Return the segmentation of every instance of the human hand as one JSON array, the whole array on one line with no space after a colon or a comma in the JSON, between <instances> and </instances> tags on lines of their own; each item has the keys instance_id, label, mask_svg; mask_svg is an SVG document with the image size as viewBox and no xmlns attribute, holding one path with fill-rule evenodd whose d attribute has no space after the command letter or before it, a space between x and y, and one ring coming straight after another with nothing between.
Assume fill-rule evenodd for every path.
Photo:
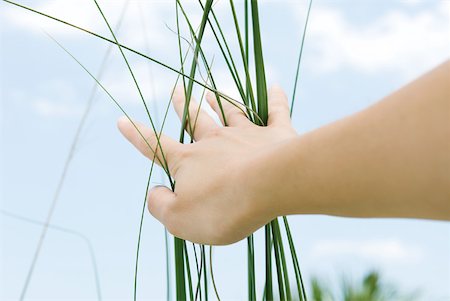
<instances>
[{"instance_id":1,"label":"human hand","mask_svg":"<svg viewBox=\"0 0 450 301\"><path fill-rule=\"evenodd\" d=\"M259 192L258 186L271 184L266 181L253 181L252 185L248 185L250 178L257 179L258 175L253 172L255 165L266 164L259 154L273 150L275 146L297 135L290 121L288 101L280 87L274 87L269 91L268 100L269 110L268 127L258 126L249 121L244 113L227 101L221 100L228 126L219 126L205 111L200 110L194 127L198 104L192 99L189 108L192 124L186 126L188 132L192 127L195 144L181 144L161 134L160 143L171 174L176 183L174 193L167 187L159 186L152 189L148 195L148 207L151 214L165 225L169 232L177 237L198 243L217 245L229 244L244 238L279 215L275 202ZM151 149L156 150L158 144L154 131L141 124L135 123L147 141L147 143L128 119L122 117L118 122L118 126L123 135L142 153L151 160L155 157ZM177 89L173 97L173 106L181 119L185 102L183 90ZM221 112L214 95L210 93L206 97L211 107L221 118ZM161 152L157 151L155 163L163 162Z\"/></svg>"}]
</instances>

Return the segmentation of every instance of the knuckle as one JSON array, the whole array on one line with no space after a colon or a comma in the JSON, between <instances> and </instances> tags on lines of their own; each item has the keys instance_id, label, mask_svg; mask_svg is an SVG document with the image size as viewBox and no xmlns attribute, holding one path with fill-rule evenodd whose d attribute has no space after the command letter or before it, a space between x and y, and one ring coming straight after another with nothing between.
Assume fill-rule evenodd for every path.
<instances>
[{"instance_id":1,"label":"knuckle","mask_svg":"<svg viewBox=\"0 0 450 301\"><path fill-rule=\"evenodd\" d=\"M208 136L213 138L214 137L219 137L223 135L223 128L221 127L216 127L218 128L214 128L210 130L209 129Z\"/></svg>"}]
</instances>

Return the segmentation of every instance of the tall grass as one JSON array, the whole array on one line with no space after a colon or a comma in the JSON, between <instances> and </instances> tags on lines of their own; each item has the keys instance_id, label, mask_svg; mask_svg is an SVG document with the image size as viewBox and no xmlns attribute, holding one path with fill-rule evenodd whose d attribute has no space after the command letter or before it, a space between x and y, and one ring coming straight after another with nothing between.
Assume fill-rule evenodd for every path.
<instances>
[{"instance_id":1,"label":"tall grass","mask_svg":"<svg viewBox=\"0 0 450 301\"><path fill-rule=\"evenodd\" d=\"M108 19L97 0L92 0L94 5L109 31L111 38L109 38L12 1L2 0L6 2L70 26L117 46L119 52L126 66L131 79L138 93L152 129L158 140L158 147L154 150L148 145L153 154L159 149L162 155L161 164L173 191L176 184L170 173L163 150L159 142L159 138L166 122L170 99L166 108L160 131L157 128L139 83L126 54L134 53L177 74L177 82L181 77L186 100L182 116L179 139L180 143L194 143L192 134L195 130L196 115L191 117L188 109L195 85L214 92L226 127L227 123L221 101L226 101L244 111L249 120L260 126L266 126L268 117L268 98L261 24L257 0L244 0L243 6L244 28L242 32L236 6L233 0L229 0L229 6L239 49L238 53L233 53L228 45L232 38L226 35L221 26L221 22L214 11L214 0L198 1L202 14L200 25L195 29L180 0L175 0L176 29L180 68L174 67L120 43ZM306 300L306 295L300 270L298 258L287 218L273 220L265 226L264 233L265 273L263 279L265 284L263 294L258 294L256 284L259 276L255 271L255 253L262 250L256 250L253 234L247 238L247 256L248 300L256 300L262 297L266 301L277 299L284 300ZM175 236L174 241L175 294L176 300L209 300L209 277L211 278L216 299L220 299L218 284L214 279L212 254L214 249L209 247L209 263L207 259L207 247L192 245L194 258L190 257L187 242ZM207 55L202 46L203 39L208 30L212 33L235 86L239 94L238 101L219 91ZM292 116L307 25L311 8L312 0L308 8L305 25L301 39L297 66L295 73L291 107ZM138 128L119 103L100 82L100 78L92 75L68 50L58 43L93 79L105 92L117 107L127 116L139 132ZM137 286L140 244L145 206L144 202L141 215L137 247L134 289L134 299L137 300ZM182 37L180 28L184 24L187 28L191 39ZM291 286L290 265L295 272L295 291ZM150 168L146 191L148 191L156 155ZM168 286L167 299L171 299L170 292L170 277L167 277ZM291 260L289 262L285 247L287 241ZM183 49L182 40L188 43L188 50ZM190 67L186 71L185 62L190 58ZM186 141L185 136L186 129L192 137ZM250 69L250 60L254 61L254 70ZM206 78L202 76L200 69L206 70ZM237 60L242 62L242 71L238 67ZM280 221L284 223L284 234L280 225Z\"/></svg>"}]
</instances>

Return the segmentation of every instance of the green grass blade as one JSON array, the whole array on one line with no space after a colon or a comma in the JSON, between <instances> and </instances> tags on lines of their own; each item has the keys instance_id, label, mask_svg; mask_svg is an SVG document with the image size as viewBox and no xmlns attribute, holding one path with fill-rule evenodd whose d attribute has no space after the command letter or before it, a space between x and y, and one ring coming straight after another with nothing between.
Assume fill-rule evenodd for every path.
<instances>
[{"instance_id":1,"label":"green grass blade","mask_svg":"<svg viewBox=\"0 0 450 301\"><path fill-rule=\"evenodd\" d=\"M174 239L175 264L175 274L176 282L175 280L176 292L176 300L186 300L186 296L185 275L184 241L176 237Z\"/></svg>"},{"instance_id":2,"label":"green grass blade","mask_svg":"<svg viewBox=\"0 0 450 301\"><path fill-rule=\"evenodd\" d=\"M271 227L270 223L265 226L265 288L264 297L266 301L271 301L273 300L272 277L272 248L271 231Z\"/></svg>"},{"instance_id":3,"label":"green grass blade","mask_svg":"<svg viewBox=\"0 0 450 301\"><path fill-rule=\"evenodd\" d=\"M290 116L292 117L293 110L294 106L296 93L298 82L300 70L300 66L301 64L304 45L305 38L311 9L313 0L310 0L307 13L302 36L297 64L296 73L294 82L294 86L292 96L290 112Z\"/></svg>"},{"instance_id":4,"label":"green grass blade","mask_svg":"<svg viewBox=\"0 0 450 301\"><path fill-rule=\"evenodd\" d=\"M202 19L200 25L199 32L196 41L196 45L193 56L190 73L189 77L193 79L195 76L197 68L197 62L200 49L201 42L204 34L209 12L210 12L212 6L213 0L206 0L205 7L203 11ZM189 79L185 95L186 99L183 115L183 125L188 115L188 111L189 105L193 90L193 84L194 84L193 80ZM184 142L184 127L182 127L180 133L180 142ZM180 4L181 3L177 0L177 3Z\"/></svg>"},{"instance_id":5,"label":"green grass blade","mask_svg":"<svg viewBox=\"0 0 450 301\"><path fill-rule=\"evenodd\" d=\"M188 253L186 245L186 241L183 240L184 252L185 261L186 267L187 280L189 291L190 300L193 301L194 301L194 299L192 283L191 273L189 256Z\"/></svg>"},{"instance_id":6,"label":"green grass blade","mask_svg":"<svg viewBox=\"0 0 450 301\"><path fill-rule=\"evenodd\" d=\"M153 171L154 163L154 161L152 161L150 170L146 186L145 195L141 212L139 227L137 243L136 254L135 264L134 279L133 296L133 300L136 301L137 299L137 286L139 261L140 249L141 238L143 225L144 216L147 200L150 183Z\"/></svg>"},{"instance_id":7,"label":"green grass blade","mask_svg":"<svg viewBox=\"0 0 450 301\"><path fill-rule=\"evenodd\" d=\"M189 28L190 32L194 39L196 46L195 50L199 53L201 57L208 74L208 78L212 85L213 89L217 91L216 85L213 77L211 73L211 69L208 63L205 55L202 49L201 44L201 40L197 36L184 9L179 0L177 0L177 4L178 4L184 16ZM226 119L221 102L219 93L215 93L218 103L225 125L227 124ZM185 90L185 95L193 95L192 94L192 86L190 91L188 86ZM190 96L188 101L188 97L186 96L186 104L184 109L186 110L190 101ZM189 110L187 110L186 115L188 120L190 118L189 114ZM205 30L205 26L200 25L200 31L203 26L203 31ZM187 123L191 126L191 122ZM192 128L190 128L191 132L192 134ZM194 59L196 58L194 53ZM196 66L199 64L196 62ZM195 75L195 70L194 73ZM191 139L192 141L192 136Z\"/></svg>"},{"instance_id":8,"label":"green grass blade","mask_svg":"<svg viewBox=\"0 0 450 301\"><path fill-rule=\"evenodd\" d=\"M127 58L114 32L101 8L98 3L97 0L93 0L97 8L109 30L124 60L132 78L140 97L143 104L151 125L152 129L156 136L157 140L157 148L159 148L163 162L164 168L168 175L169 181L173 181L171 179L170 172L164 151L161 145L159 140L159 136L152 118L148 107L137 80Z\"/></svg>"},{"instance_id":9,"label":"green grass blade","mask_svg":"<svg viewBox=\"0 0 450 301\"><path fill-rule=\"evenodd\" d=\"M64 163L63 169L47 214L46 221L47 224L51 222L55 208L59 200L59 196L65 182L67 174L75 154L76 149L80 139L82 131L84 127L93 104L95 95L96 95L98 86L95 83L93 86L85 108L81 117L74 135L72 141L68 154ZM46 238L47 229L45 223L34 252L32 260L29 266L24 284L22 288L20 299L21 301L25 298L28 287L31 281L35 266L41 253L41 250ZM107 65L106 65L112 50L112 47L108 47L100 66L97 76L97 78L101 78ZM116 30L120 29L124 16L129 4L128 0L123 7L116 26Z\"/></svg>"},{"instance_id":10,"label":"green grass blade","mask_svg":"<svg viewBox=\"0 0 450 301\"><path fill-rule=\"evenodd\" d=\"M298 257L295 248L295 247L287 218L287 217L283 216L283 220L285 227L286 233L288 240L289 245L293 263L294 267L294 271L296 276L296 282L299 295L299 300L302 301L307 301L307 297L299 265Z\"/></svg>"},{"instance_id":11,"label":"green grass blade","mask_svg":"<svg viewBox=\"0 0 450 301\"><path fill-rule=\"evenodd\" d=\"M285 301L286 299L284 288L283 276L280 251L279 244L280 238L276 230L277 224L277 219L276 219L271 222L271 227L273 240L273 244L275 261L277 276L278 288L280 301Z\"/></svg>"},{"instance_id":12,"label":"green grass blade","mask_svg":"<svg viewBox=\"0 0 450 301\"><path fill-rule=\"evenodd\" d=\"M275 221L275 225L274 229L276 233L276 235L278 239L278 246L280 259L283 275L285 292L287 301L292 299L292 298L289 279L289 275L287 267L286 259L284 250L282 234L281 233L278 218Z\"/></svg>"},{"instance_id":13,"label":"green grass blade","mask_svg":"<svg viewBox=\"0 0 450 301\"><path fill-rule=\"evenodd\" d=\"M77 231L57 225L51 224L44 222L25 217L2 209L0 209L0 213L10 218L31 224L41 226L45 226L49 229L59 231L63 233L72 235L79 238L86 244L90 257L94 275L97 298L100 301L102 300L102 293L100 283L100 276L98 270L98 266L94 248L92 244L90 239L85 235Z\"/></svg>"},{"instance_id":14,"label":"green grass blade","mask_svg":"<svg viewBox=\"0 0 450 301\"><path fill-rule=\"evenodd\" d=\"M258 114L264 123L260 125L267 125L268 113L267 88L265 73L264 62L260 29L259 15L258 8L258 0L251 0L252 23L253 27L254 54L256 77L257 94Z\"/></svg>"},{"instance_id":15,"label":"green grass blade","mask_svg":"<svg viewBox=\"0 0 450 301\"><path fill-rule=\"evenodd\" d=\"M211 279L213 286L214 291L217 299L219 301L221 300L219 295L216 283L214 276L213 268L212 253L213 247L211 246L209 246L209 253L210 269Z\"/></svg>"},{"instance_id":16,"label":"green grass blade","mask_svg":"<svg viewBox=\"0 0 450 301\"><path fill-rule=\"evenodd\" d=\"M99 34L57 18L36 10L32 8L19 4L9 0L2 0L2 1L29 11L53 20L74 28L105 41L121 47L121 48L126 50L150 61L172 72L176 73L185 78L200 86L205 88L212 92L217 93L224 99L232 103L238 103L238 101L227 95L210 87L190 76L182 73L178 70L156 59L134 49L128 46L118 43L111 39L105 37Z\"/></svg>"},{"instance_id":17,"label":"green grass blade","mask_svg":"<svg viewBox=\"0 0 450 301\"><path fill-rule=\"evenodd\" d=\"M201 245L201 254L202 264L204 272L203 274L204 286L204 295L205 299L203 300L207 301L208 299L208 279L207 270L206 259L206 255L205 246L203 245ZM212 271L211 272L212 274Z\"/></svg>"},{"instance_id":18,"label":"green grass blade","mask_svg":"<svg viewBox=\"0 0 450 301\"><path fill-rule=\"evenodd\" d=\"M214 26L208 18L208 22L221 52L228 68L238 91L245 105L248 107L250 104L247 97L234 60L226 38L221 27L219 22L215 14L213 9L211 9L211 14L219 32L220 38L216 31ZM250 110L247 107L247 114L253 122L253 117ZM201 0L199 0L200 5L203 7Z\"/></svg>"},{"instance_id":19,"label":"green grass blade","mask_svg":"<svg viewBox=\"0 0 450 301\"><path fill-rule=\"evenodd\" d=\"M254 112L255 111L257 110L254 97L253 89L251 84L249 66L247 58L247 53L246 53L244 48L240 31L239 22L238 22L234 4L233 0L230 0L230 5L231 9L237 37L240 50L245 72L246 78L246 87L247 93L246 97L250 99L250 103Z\"/></svg>"}]
</instances>

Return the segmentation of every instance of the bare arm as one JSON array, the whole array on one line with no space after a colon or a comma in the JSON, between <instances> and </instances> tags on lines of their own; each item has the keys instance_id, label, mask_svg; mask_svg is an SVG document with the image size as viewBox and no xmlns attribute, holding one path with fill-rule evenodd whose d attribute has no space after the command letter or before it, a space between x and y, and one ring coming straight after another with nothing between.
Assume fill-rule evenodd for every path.
<instances>
[{"instance_id":1,"label":"bare arm","mask_svg":"<svg viewBox=\"0 0 450 301\"><path fill-rule=\"evenodd\" d=\"M161 143L172 175L176 181L175 192L163 186L150 190L148 203L150 212L165 225L173 235L192 241L207 244L228 244L242 239L277 216L293 214L322 214L361 217L400 217L450 220L450 60L366 110L301 136L297 135L290 122L288 103L283 91L275 87L269 92L269 118L267 127L260 127L250 123L244 114L233 106L223 102L229 127L218 126L204 111L200 112L193 134L196 144L182 145L165 136L161 137ZM143 154L153 160L153 154L148 144L155 150L157 145L154 134L146 126L138 125L147 139L148 145L127 120L120 119L119 129ZM179 90L174 99L175 110L181 117L185 98ZM213 96L209 95L209 103L220 116L220 111ZM192 101L190 106L191 116L196 116L197 105ZM163 160L159 151L156 163Z\"/></svg>"},{"instance_id":2,"label":"bare arm","mask_svg":"<svg viewBox=\"0 0 450 301\"><path fill-rule=\"evenodd\" d=\"M272 181L284 179L273 184L281 189L272 190L275 194L273 199L282 200L279 214L311 213L361 217L397 217L439 219L450 220L450 61L447 62L374 105L361 112L294 139L278 150L279 155L277 160L265 160L272 175L279 174L281 177L273 177Z\"/></svg>"}]
</instances>

